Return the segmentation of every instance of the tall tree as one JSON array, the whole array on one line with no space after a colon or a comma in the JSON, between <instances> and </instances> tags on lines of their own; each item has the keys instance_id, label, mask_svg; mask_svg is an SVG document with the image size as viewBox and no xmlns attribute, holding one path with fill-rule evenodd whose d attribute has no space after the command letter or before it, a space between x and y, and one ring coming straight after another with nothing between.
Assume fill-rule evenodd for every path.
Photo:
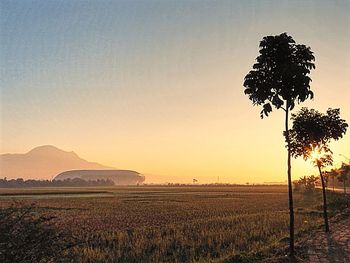
<instances>
[{"instance_id":1,"label":"tall tree","mask_svg":"<svg viewBox=\"0 0 350 263\"><path fill-rule=\"evenodd\" d=\"M337 109L328 109L325 115L313 109L303 108L296 114L292 114L293 125L291 130L289 131L290 139L290 149L293 157L301 156L306 160L311 159L312 161L318 169L321 180L323 196L323 205L325 225L326 232L329 232L329 227L327 209L327 200L325 176L322 171L322 168L333 164L332 152L329 146L330 140L340 140L346 132L348 125L345 120L341 119L339 115L341 110Z\"/></svg>"},{"instance_id":2,"label":"tall tree","mask_svg":"<svg viewBox=\"0 0 350 263\"><path fill-rule=\"evenodd\" d=\"M260 43L260 54L257 58L252 70L246 75L244 81L245 93L253 103L253 105L262 105L262 110L259 116L262 118L272 112L272 108L281 109L285 111L285 130L284 134L288 153L287 164L287 169L290 219L290 255L294 258L294 220L293 197L291 173L291 162L290 143L288 131L289 131L289 113L295 107L295 102L300 103L309 98L313 99L313 94L310 88L311 79L309 76L310 71L315 68L313 53L310 48L301 44L296 44L293 38L285 33L278 35L264 37Z\"/></svg>"}]
</instances>

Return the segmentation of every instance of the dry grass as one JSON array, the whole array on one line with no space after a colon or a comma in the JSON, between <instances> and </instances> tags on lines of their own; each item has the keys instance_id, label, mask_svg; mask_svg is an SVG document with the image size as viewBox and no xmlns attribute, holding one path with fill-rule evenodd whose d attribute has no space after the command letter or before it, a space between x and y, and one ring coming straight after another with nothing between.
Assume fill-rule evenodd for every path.
<instances>
[{"instance_id":1,"label":"dry grass","mask_svg":"<svg viewBox=\"0 0 350 263\"><path fill-rule=\"evenodd\" d=\"M287 242L288 230L288 217L287 188L280 186L198 187L129 187L111 188L107 190L111 196L96 196L82 198L81 191L89 191L85 189L78 190L79 197L44 198L24 199L23 204L35 202L42 212L56 216L55 223L59 228L63 228L68 230L83 242L73 250L81 262L204 262L215 260L221 260L236 254L250 254L273 248ZM306 197L296 193L296 232L306 232L320 224L323 220L318 210L319 201L313 196ZM5 207L11 204L11 199L2 199L1 205ZM96 192L102 189L88 189ZM67 193L67 189L62 189L62 193ZM59 189L53 189L57 194Z\"/></svg>"}]
</instances>

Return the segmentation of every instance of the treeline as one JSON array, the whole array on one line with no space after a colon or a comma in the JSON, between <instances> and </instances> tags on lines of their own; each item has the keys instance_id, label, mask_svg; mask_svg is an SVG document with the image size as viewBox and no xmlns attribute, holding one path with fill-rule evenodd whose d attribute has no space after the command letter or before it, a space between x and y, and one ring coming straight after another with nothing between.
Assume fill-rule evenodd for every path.
<instances>
[{"instance_id":1,"label":"treeline","mask_svg":"<svg viewBox=\"0 0 350 263\"><path fill-rule=\"evenodd\" d=\"M345 188L350 186L350 165L343 163L341 167L337 169L332 169L328 171L323 172L323 176L325 181L326 188L338 188L343 187L345 192L346 190ZM309 176L304 176L293 182L294 188L295 191L299 191L312 192L316 187L321 185L319 177L313 175Z\"/></svg>"},{"instance_id":2,"label":"treeline","mask_svg":"<svg viewBox=\"0 0 350 263\"><path fill-rule=\"evenodd\" d=\"M294 187L294 191L313 192L315 189L317 184L318 186L320 182L320 180L319 178L312 175L310 176L308 176L300 177L299 180L295 180L293 183Z\"/></svg>"},{"instance_id":3,"label":"treeline","mask_svg":"<svg viewBox=\"0 0 350 263\"><path fill-rule=\"evenodd\" d=\"M88 180L84 180L79 178L60 180L35 180L33 179L25 180L21 178L7 180L7 178L3 178L5 179L0 179L0 187L5 188L28 187L77 187L100 186L113 186L115 185L113 181L109 179Z\"/></svg>"}]
</instances>

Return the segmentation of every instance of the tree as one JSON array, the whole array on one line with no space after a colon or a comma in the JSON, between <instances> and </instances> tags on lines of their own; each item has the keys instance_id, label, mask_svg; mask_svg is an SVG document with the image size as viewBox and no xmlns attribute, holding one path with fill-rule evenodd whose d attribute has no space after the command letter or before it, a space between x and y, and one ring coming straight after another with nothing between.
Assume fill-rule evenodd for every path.
<instances>
[{"instance_id":1,"label":"tree","mask_svg":"<svg viewBox=\"0 0 350 263\"><path fill-rule=\"evenodd\" d=\"M335 183L335 179L338 175L338 171L335 169L331 169L331 170L326 172L331 179L332 177L332 181L333 193L334 191Z\"/></svg>"},{"instance_id":2,"label":"tree","mask_svg":"<svg viewBox=\"0 0 350 263\"><path fill-rule=\"evenodd\" d=\"M307 176L303 176L305 177L298 178L300 179L298 180L296 185L294 186L298 186L293 189L298 190L300 190L298 189L305 191L306 191L307 183Z\"/></svg>"},{"instance_id":3,"label":"tree","mask_svg":"<svg viewBox=\"0 0 350 263\"><path fill-rule=\"evenodd\" d=\"M296 114L292 114L293 126L289 132L290 138L290 149L293 157L303 156L304 160L312 159L312 161L318 169L321 180L323 196L323 205L325 225L326 232L329 231L327 208L327 201L326 188L324 175L322 172L322 168L333 164L332 152L329 146L330 140L337 140L343 137L346 132L348 125L345 120L341 119L339 115L341 110L337 109L328 109L326 114L323 114L313 109L303 108Z\"/></svg>"},{"instance_id":4,"label":"tree","mask_svg":"<svg viewBox=\"0 0 350 263\"><path fill-rule=\"evenodd\" d=\"M311 70L315 68L313 52L307 46L300 44L296 44L292 37L283 32L282 34L274 36L266 36L260 43L260 54L257 58L252 70L246 75L244 81L245 93L253 103L253 105L262 105L262 110L260 113L260 117L268 116L272 110L272 106L278 109L283 109L285 112L285 130L284 134L288 153L287 164L287 169L290 219L290 255L294 258L294 215L291 170L291 162L290 143L288 131L289 115L290 111L294 108L295 102L300 103L309 98L313 99L313 93L310 89L311 78L308 76Z\"/></svg>"},{"instance_id":5,"label":"tree","mask_svg":"<svg viewBox=\"0 0 350 263\"><path fill-rule=\"evenodd\" d=\"M338 181L343 183L344 190L344 194L346 194L346 184L348 177L349 175L350 177L350 165L347 165L343 163L340 169L340 172L338 177Z\"/></svg>"},{"instance_id":6,"label":"tree","mask_svg":"<svg viewBox=\"0 0 350 263\"><path fill-rule=\"evenodd\" d=\"M327 171L323 171L323 176L325 184L326 191L327 189L328 191L328 185L330 176L328 172Z\"/></svg>"},{"instance_id":7,"label":"tree","mask_svg":"<svg viewBox=\"0 0 350 263\"><path fill-rule=\"evenodd\" d=\"M306 178L306 186L305 190L308 192L313 192L315 189L316 185L319 181L318 178L313 175L312 175Z\"/></svg>"},{"instance_id":8,"label":"tree","mask_svg":"<svg viewBox=\"0 0 350 263\"><path fill-rule=\"evenodd\" d=\"M313 175L309 176L306 176L300 177L298 181L294 181L294 190L297 191L302 190L306 193L310 193L314 191L316 186L316 183L318 183L318 178Z\"/></svg>"}]
</instances>

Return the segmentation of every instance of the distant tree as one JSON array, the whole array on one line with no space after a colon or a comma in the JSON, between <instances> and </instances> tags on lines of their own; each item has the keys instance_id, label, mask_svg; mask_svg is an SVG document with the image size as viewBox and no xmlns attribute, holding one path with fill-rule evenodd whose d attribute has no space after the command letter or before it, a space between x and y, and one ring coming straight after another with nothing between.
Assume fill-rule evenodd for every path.
<instances>
[{"instance_id":1,"label":"distant tree","mask_svg":"<svg viewBox=\"0 0 350 263\"><path fill-rule=\"evenodd\" d=\"M292 37L283 32L282 34L274 36L266 36L260 43L260 54L257 58L252 70L247 74L244 80L245 93L253 103L253 105L262 105L263 107L260 116L262 118L272 112L272 106L278 109L283 109L285 112L285 130L284 134L288 153L287 163L287 167L290 219L290 255L294 258L294 215L292 185L291 172L291 156L288 124L290 111L294 108L295 102L300 103L309 98L313 99L313 93L310 89L311 78L308 76L311 70L315 68L313 52L307 46L300 44L296 44Z\"/></svg>"},{"instance_id":2,"label":"distant tree","mask_svg":"<svg viewBox=\"0 0 350 263\"><path fill-rule=\"evenodd\" d=\"M74 187L97 186L115 186L114 182L110 179L85 180L84 179L76 178L72 179L68 178L63 180L51 180L53 181L45 180L35 180L31 179L27 180L23 180L22 178L16 179L7 180L7 178L3 178L5 179L0 179L0 187L6 188L27 187Z\"/></svg>"},{"instance_id":3,"label":"distant tree","mask_svg":"<svg viewBox=\"0 0 350 263\"><path fill-rule=\"evenodd\" d=\"M306 187L307 181L307 177L305 176L301 177L300 176L299 180L294 181L294 191L304 191Z\"/></svg>"},{"instance_id":4,"label":"distant tree","mask_svg":"<svg viewBox=\"0 0 350 263\"><path fill-rule=\"evenodd\" d=\"M303 156L304 160L312 159L312 161L318 169L322 184L324 216L326 232L328 232L329 228L327 210L327 198L325 186L325 179L321 169L333 163L332 152L329 146L330 140L337 140L343 137L346 132L348 125L345 120L341 119L339 115L341 110L337 109L328 109L326 114L323 114L313 109L303 108L296 114L292 114L293 126L289 132L290 138L290 149L293 157Z\"/></svg>"},{"instance_id":5,"label":"distant tree","mask_svg":"<svg viewBox=\"0 0 350 263\"><path fill-rule=\"evenodd\" d=\"M330 169L332 170L325 172L329 175L327 176L332 179L332 183L333 191L334 192L335 183L335 179L338 175L338 171L335 169Z\"/></svg>"},{"instance_id":6,"label":"distant tree","mask_svg":"<svg viewBox=\"0 0 350 263\"><path fill-rule=\"evenodd\" d=\"M315 189L316 185L319 181L317 177L313 175L312 175L306 178L306 185L305 190L308 192L313 192Z\"/></svg>"},{"instance_id":7,"label":"distant tree","mask_svg":"<svg viewBox=\"0 0 350 263\"><path fill-rule=\"evenodd\" d=\"M343 183L344 190L344 194L346 194L346 183L348 179L349 176L350 178L350 165L347 165L343 163L340 169L339 168L340 173L339 171L338 181Z\"/></svg>"},{"instance_id":8,"label":"distant tree","mask_svg":"<svg viewBox=\"0 0 350 263\"><path fill-rule=\"evenodd\" d=\"M324 183L325 181L325 186L326 190L328 190L328 186L329 180L330 177L328 172L326 171L324 171L323 173Z\"/></svg>"},{"instance_id":9,"label":"distant tree","mask_svg":"<svg viewBox=\"0 0 350 263\"><path fill-rule=\"evenodd\" d=\"M314 191L316 186L316 183L318 183L318 178L313 175L309 176L304 176L299 178L299 180L295 181L294 182L294 190L297 191L302 191L306 193L310 193Z\"/></svg>"}]
</instances>

